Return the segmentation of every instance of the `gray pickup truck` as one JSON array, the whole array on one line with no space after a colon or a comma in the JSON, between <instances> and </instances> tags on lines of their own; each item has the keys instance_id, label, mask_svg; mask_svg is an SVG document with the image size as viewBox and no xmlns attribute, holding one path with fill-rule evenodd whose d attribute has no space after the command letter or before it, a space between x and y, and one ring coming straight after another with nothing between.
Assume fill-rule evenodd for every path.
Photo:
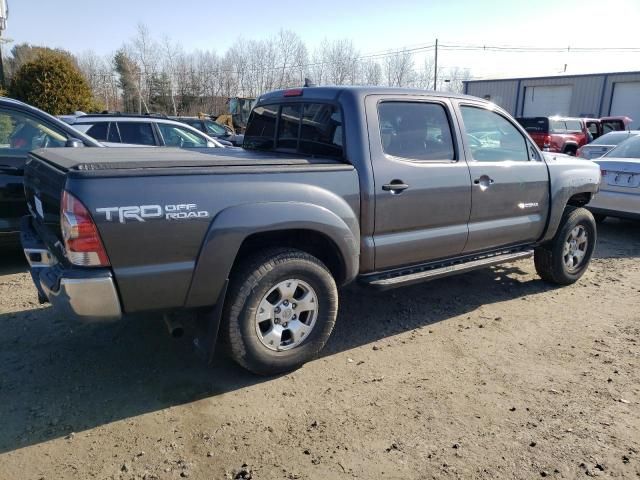
<instances>
[{"instance_id":1,"label":"gray pickup truck","mask_svg":"<svg viewBox=\"0 0 640 480\"><path fill-rule=\"evenodd\" d=\"M532 256L539 275L546 281L568 285L578 280L587 268L596 243L596 227L592 215L584 207L598 190L600 171L594 163L562 156L545 156L515 120L494 104L472 97L405 89L322 87L271 92L260 97L252 113L242 149L204 153L170 149L46 149L33 151L25 169L25 192L30 213L22 222L22 241L40 299L86 320L105 321L154 310L160 315L191 315L206 326L196 343L206 352L212 352L219 335L236 361L257 374L271 374L291 370L313 358L322 349L332 332L338 309L338 287L357 281L372 288L389 289Z\"/></svg>"}]
</instances>

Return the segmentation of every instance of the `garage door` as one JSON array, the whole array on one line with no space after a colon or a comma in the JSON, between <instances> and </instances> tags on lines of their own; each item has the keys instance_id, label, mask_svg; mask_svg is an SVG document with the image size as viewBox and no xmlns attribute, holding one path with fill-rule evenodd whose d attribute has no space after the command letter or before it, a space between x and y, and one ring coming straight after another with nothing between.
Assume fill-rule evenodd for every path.
<instances>
[{"instance_id":1,"label":"garage door","mask_svg":"<svg viewBox=\"0 0 640 480\"><path fill-rule=\"evenodd\" d=\"M525 87L525 96L524 101L523 116L527 117L561 115L569 115L570 106L572 91L572 86L568 85L564 86L545 86Z\"/></svg>"},{"instance_id":2,"label":"garage door","mask_svg":"<svg viewBox=\"0 0 640 480\"><path fill-rule=\"evenodd\" d=\"M619 82L614 84L613 95L610 115L614 116L623 115L633 118L631 128L636 129L640 128L640 82Z\"/></svg>"}]
</instances>

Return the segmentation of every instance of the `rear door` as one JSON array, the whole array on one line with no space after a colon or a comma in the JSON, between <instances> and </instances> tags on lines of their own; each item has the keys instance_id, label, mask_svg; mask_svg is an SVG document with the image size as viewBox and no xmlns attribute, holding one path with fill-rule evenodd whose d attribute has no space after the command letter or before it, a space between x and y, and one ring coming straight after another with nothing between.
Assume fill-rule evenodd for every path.
<instances>
[{"instance_id":1,"label":"rear door","mask_svg":"<svg viewBox=\"0 0 640 480\"><path fill-rule=\"evenodd\" d=\"M469 237L463 252L469 253L511 245L530 243L540 238L544 230L549 208L549 188L547 167L538 151L510 118L499 110L491 109L483 104L460 102L457 108L462 125L465 150L471 176L472 205L469 223Z\"/></svg>"},{"instance_id":2,"label":"rear door","mask_svg":"<svg viewBox=\"0 0 640 480\"><path fill-rule=\"evenodd\" d=\"M469 170L462 154L462 145L455 129L450 101L440 98L400 96L395 97L374 95L366 98L366 111L369 133L370 151L375 183L375 225L374 229L375 269L381 270L458 255L463 251L468 235L467 224L471 207L471 190Z\"/></svg>"}]
</instances>

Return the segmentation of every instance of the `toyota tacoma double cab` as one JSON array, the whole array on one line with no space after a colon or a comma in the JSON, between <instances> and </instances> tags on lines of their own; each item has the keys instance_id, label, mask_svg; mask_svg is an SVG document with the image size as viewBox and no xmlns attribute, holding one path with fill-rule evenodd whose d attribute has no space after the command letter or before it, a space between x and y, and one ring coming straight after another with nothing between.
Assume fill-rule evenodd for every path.
<instances>
[{"instance_id":1,"label":"toyota tacoma double cab","mask_svg":"<svg viewBox=\"0 0 640 480\"><path fill-rule=\"evenodd\" d=\"M594 218L584 207L598 190L601 170L590 161L543 154L519 124L498 106L474 97L417 90L364 87L309 87L262 94L251 114L242 149L196 152L174 149L45 149L32 152L25 170L25 189L30 212L22 221L22 241L40 299L84 320L107 321L151 311L174 318L187 316L204 325L195 343L209 355L219 340L238 363L257 374L273 374L294 369L316 356L330 337L338 313L338 288L355 281L371 288L385 290L533 256L538 274L547 281L566 286L578 280L588 267L597 240Z\"/></svg>"}]
</instances>

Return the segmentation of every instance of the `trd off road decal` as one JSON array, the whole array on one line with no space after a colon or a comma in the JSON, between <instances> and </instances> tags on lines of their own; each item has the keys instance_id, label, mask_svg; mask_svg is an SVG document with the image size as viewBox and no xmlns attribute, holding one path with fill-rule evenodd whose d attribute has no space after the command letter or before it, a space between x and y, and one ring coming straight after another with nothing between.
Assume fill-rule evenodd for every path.
<instances>
[{"instance_id":1,"label":"trd off road decal","mask_svg":"<svg viewBox=\"0 0 640 480\"><path fill-rule=\"evenodd\" d=\"M105 215L105 221L118 221L121 223L126 223L126 221L136 221L143 222L149 219L154 219L163 218L167 220L176 220L205 218L209 218L209 212L204 210L198 210L197 204L175 204L171 205L152 205L109 207L97 208L96 213Z\"/></svg>"}]
</instances>

